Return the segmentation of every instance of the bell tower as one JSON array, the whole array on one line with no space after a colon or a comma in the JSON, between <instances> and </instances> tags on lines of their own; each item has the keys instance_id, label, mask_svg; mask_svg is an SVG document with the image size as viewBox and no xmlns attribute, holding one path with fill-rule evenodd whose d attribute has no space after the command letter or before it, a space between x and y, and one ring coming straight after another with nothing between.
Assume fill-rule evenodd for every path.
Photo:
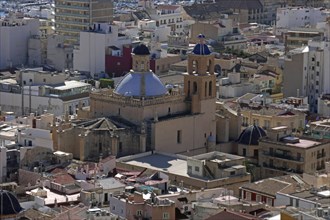
<instances>
[{"instance_id":1,"label":"bell tower","mask_svg":"<svg viewBox=\"0 0 330 220\"><path fill-rule=\"evenodd\" d=\"M210 110L215 112L216 90L216 78L214 74L214 55L210 51L208 47L205 43L205 36L202 34L198 35L199 43L196 45L191 54L188 55L188 66L187 68L188 72L184 76L184 91L186 96L186 100L191 103L191 113L195 114L208 112Z\"/></svg>"}]
</instances>

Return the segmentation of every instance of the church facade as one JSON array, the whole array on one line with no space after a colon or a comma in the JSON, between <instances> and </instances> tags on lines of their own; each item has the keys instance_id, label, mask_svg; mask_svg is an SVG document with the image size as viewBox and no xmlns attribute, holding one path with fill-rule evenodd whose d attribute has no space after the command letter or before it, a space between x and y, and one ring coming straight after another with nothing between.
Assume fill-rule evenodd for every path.
<instances>
[{"instance_id":1,"label":"church facade","mask_svg":"<svg viewBox=\"0 0 330 220\"><path fill-rule=\"evenodd\" d=\"M200 42L195 48L192 54L188 54L188 71L184 76L184 88L182 89L168 91L159 79L149 68L149 50L145 45L141 44L134 49L132 54L133 58L132 70L124 77L114 90L109 89L93 92L90 96L90 110L89 114L89 118L110 117L120 118L133 124L140 127L140 131L146 134L145 151L154 150L171 153L182 153L210 147L215 145L216 139L215 103L216 101L216 78L214 74L214 55L211 54L207 46L204 42L203 36L199 36Z\"/></svg>"}]
</instances>

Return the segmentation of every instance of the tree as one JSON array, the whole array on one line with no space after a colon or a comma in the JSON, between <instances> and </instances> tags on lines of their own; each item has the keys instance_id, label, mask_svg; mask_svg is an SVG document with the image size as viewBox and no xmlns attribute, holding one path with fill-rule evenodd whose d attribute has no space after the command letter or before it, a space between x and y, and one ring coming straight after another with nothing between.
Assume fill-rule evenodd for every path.
<instances>
[{"instance_id":1,"label":"tree","mask_svg":"<svg viewBox=\"0 0 330 220\"><path fill-rule=\"evenodd\" d=\"M100 80L100 88L114 88L114 80L112 79L107 79L103 78L101 79Z\"/></svg>"}]
</instances>

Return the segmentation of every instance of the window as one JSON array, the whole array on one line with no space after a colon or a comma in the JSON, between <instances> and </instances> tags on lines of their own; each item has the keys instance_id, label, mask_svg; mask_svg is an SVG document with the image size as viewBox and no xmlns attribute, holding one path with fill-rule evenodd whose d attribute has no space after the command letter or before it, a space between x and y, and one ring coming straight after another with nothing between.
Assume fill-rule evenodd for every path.
<instances>
[{"instance_id":1,"label":"window","mask_svg":"<svg viewBox=\"0 0 330 220\"><path fill-rule=\"evenodd\" d=\"M180 144L181 144L182 140L182 130L178 130L177 133L177 143Z\"/></svg>"},{"instance_id":2,"label":"window","mask_svg":"<svg viewBox=\"0 0 330 220\"><path fill-rule=\"evenodd\" d=\"M267 198L266 203L267 201L267 205L272 206L273 204L272 203L272 199L271 198Z\"/></svg>"},{"instance_id":3,"label":"window","mask_svg":"<svg viewBox=\"0 0 330 220\"><path fill-rule=\"evenodd\" d=\"M199 172L199 167L197 166L195 166L195 172Z\"/></svg>"},{"instance_id":4,"label":"window","mask_svg":"<svg viewBox=\"0 0 330 220\"><path fill-rule=\"evenodd\" d=\"M256 202L261 202L261 196L260 195L256 195Z\"/></svg>"},{"instance_id":5,"label":"window","mask_svg":"<svg viewBox=\"0 0 330 220\"><path fill-rule=\"evenodd\" d=\"M44 77L43 82L46 82L46 79Z\"/></svg>"},{"instance_id":6,"label":"window","mask_svg":"<svg viewBox=\"0 0 330 220\"><path fill-rule=\"evenodd\" d=\"M258 158L259 152L258 154L258 149L254 149L254 156L253 154L254 158Z\"/></svg>"},{"instance_id":7,"label":"window","mask_svg":"<svg viewBox=\"0 0 330 220\"><path fill-rule=\"evenodd\" d=\"M32 79L29 79L29 82L32 82Z\"/></svg>"},{"instance_id":8,"label":"window","mask_svg":"<svg viewBox=\"0 0 330 220\"><path fill-rule=\"evenodd\" d=\"M119 142L119 153L122 153L123 149L122 144L122 142Z\"/></svg>"},{"instance_id":9,"label":"window","mask_svg":"<svg viewBox=\"0 0 330 220\"><path fill-rule=\"evenodd\" d=\"M112 210L115 210L115 206L112 206Z\"/></svg>"},{"instance_id":10,"label":"window","mask_svg":"<svg viewBox=\"0 0 330 220\"><path fill-rule=\"evenodd\" d=\"M169 219L169 213L168 212L164 212L163 215L163 219Z\"/></svg>"},{"instance_id":11,"label":"window","mask_svg":"<svg viewBox=\"0 0 330 220\"><path fill-rule=\"evenodd\" d=\"M210 80L209 85L209 96L212 96L212 82Z\"/></svg>"},{"instance_id":12,"label":"window","mask_svg":"<svg viewBox=\"0 0 330 220\"><path fill-rule=\"evenodd\" d=\"M243 148L243 156L246 156L246 148Z\"/></svg>"},{"instance_id":13,"label":"window","mask_svg":"<svg viewBox=\"0 0 330 220\"><path fill-rule=\"evenodd\" d=\"M138 216L142 216L142 210L137 210L136 215Z\"/></svg>"},{"instance_id":14,"label":"window","mask_svg":"<svg viewBox=\"0 0 330 220\"><path fill-rule=\"evenodd\" d=\"M190 96L190 81L188 81L188 96Z\"/></svg>"},{"instance_id":15,"label":"window","mask_svg":"<svg viewBox=\"0 0 330 220\"><path fill-rule=\"evenodd\" d=\"M192 166L188 165L188 173L192 173Z\"/></svg>"},{"instance_id":16,"label":"window","mask_svg":"<svg viewBox=\"0 0 330 220\"><path fill-rule=\"evenodd\" d=\"M99 143L99 153L103 152L102 151L102 143Z\"/></svg>"},{"instance_id":17,"label":"window","mask_svg":"<svg viewBox=\"0 0 330 220\"><path fill-rule=\"evenodd\" d=\"M250 192L246 192L246 200L251 201L251 193Z\"/></svg>"},{"instance_id":18,"label":"window","mask_svg":"<svg viewBox=\"0 0 330 220\"><path fill-rule=\"evenodd\" d=\"M235 171L231 171L230 174L231 176L235 175Z\"/></svg>"},{"instance_id":19,"label":"window","mask_svg":"<svg viewBox=\"0 0 330 220\"><path fill-rule=\"evenodd\" d=\"M259 119L253 119L253 124L257 126L259 125Z\"/></svg>"}]
</instances>

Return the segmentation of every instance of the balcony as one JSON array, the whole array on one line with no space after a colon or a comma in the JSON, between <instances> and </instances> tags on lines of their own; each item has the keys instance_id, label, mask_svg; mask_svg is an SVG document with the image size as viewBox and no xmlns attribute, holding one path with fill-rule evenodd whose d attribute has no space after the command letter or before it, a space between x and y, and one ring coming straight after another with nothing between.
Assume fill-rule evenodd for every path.
<instances>
[{"instance_id":1,"label":"balcony","mask_svg":"<svg viewBox=\"0 0 330 220\"><path fill-rule=\"evenodd\" d=\"M87 13L86 15L80 14L64 13L59 12L55 12L55 16L68 17L73 17L84 18L88 19L89 17L89 16Z\"/></svg>"},{"instance_id":2,"label":"balcony","mask_svg":"<svg viewBox=\"0 0 330 220\"><path fill-rule=\"evenodd\" d=\"M81 10L85 11L89 11L91 9L88 7L80 6L68 5L60 4L56 4L55 7L57 9L66 9L77 10L81 11Z\"/></svg>"},{"instance_id":3,"label":"balcony","mask_svg":"<svg viewBox=\"0 0 330 220\"><path fill-rule=\"evenodd\" d=\"M89 23L87 22L79 22L75 21L63 20L56 20L57 25L58 24L62 24L75 25L87 26Z\"/></svg>"},{"instance_id":4,"label":"balcony","mask_svg":"<svg viewBox=\"0 0 330 220\"><path fill-rule=\"evenodd\" d=\"M317 155L317 159L323 158L327 155L326 154L325 152L321 153L318 153Z\"/></svg>"},{"instance_id":5,"label":"balcony","mask_svg":"<svg viewBox=\"0 0 330 220\"><path fill-rule=\"evenodd\" d=\"M298 170L286 167L277 167L272 164L269 164L264 162L263 165L263 167L272 169L286 172L290 173L294 173L301 174L304 172L302 170Z\"/></svg>"},{"instance_id":6,"label":"balcony","mask_svg":"<svg viewBox=\"0 0 330 220\"><path fill-rule=\"evenodd\" d=\"M274 152L263 151L263 155L276 158L292 161L302 163L304 162L304 158L302 157L296 157L291 155L285 154L281 154Z\"/></svg>"}]
</instances>

